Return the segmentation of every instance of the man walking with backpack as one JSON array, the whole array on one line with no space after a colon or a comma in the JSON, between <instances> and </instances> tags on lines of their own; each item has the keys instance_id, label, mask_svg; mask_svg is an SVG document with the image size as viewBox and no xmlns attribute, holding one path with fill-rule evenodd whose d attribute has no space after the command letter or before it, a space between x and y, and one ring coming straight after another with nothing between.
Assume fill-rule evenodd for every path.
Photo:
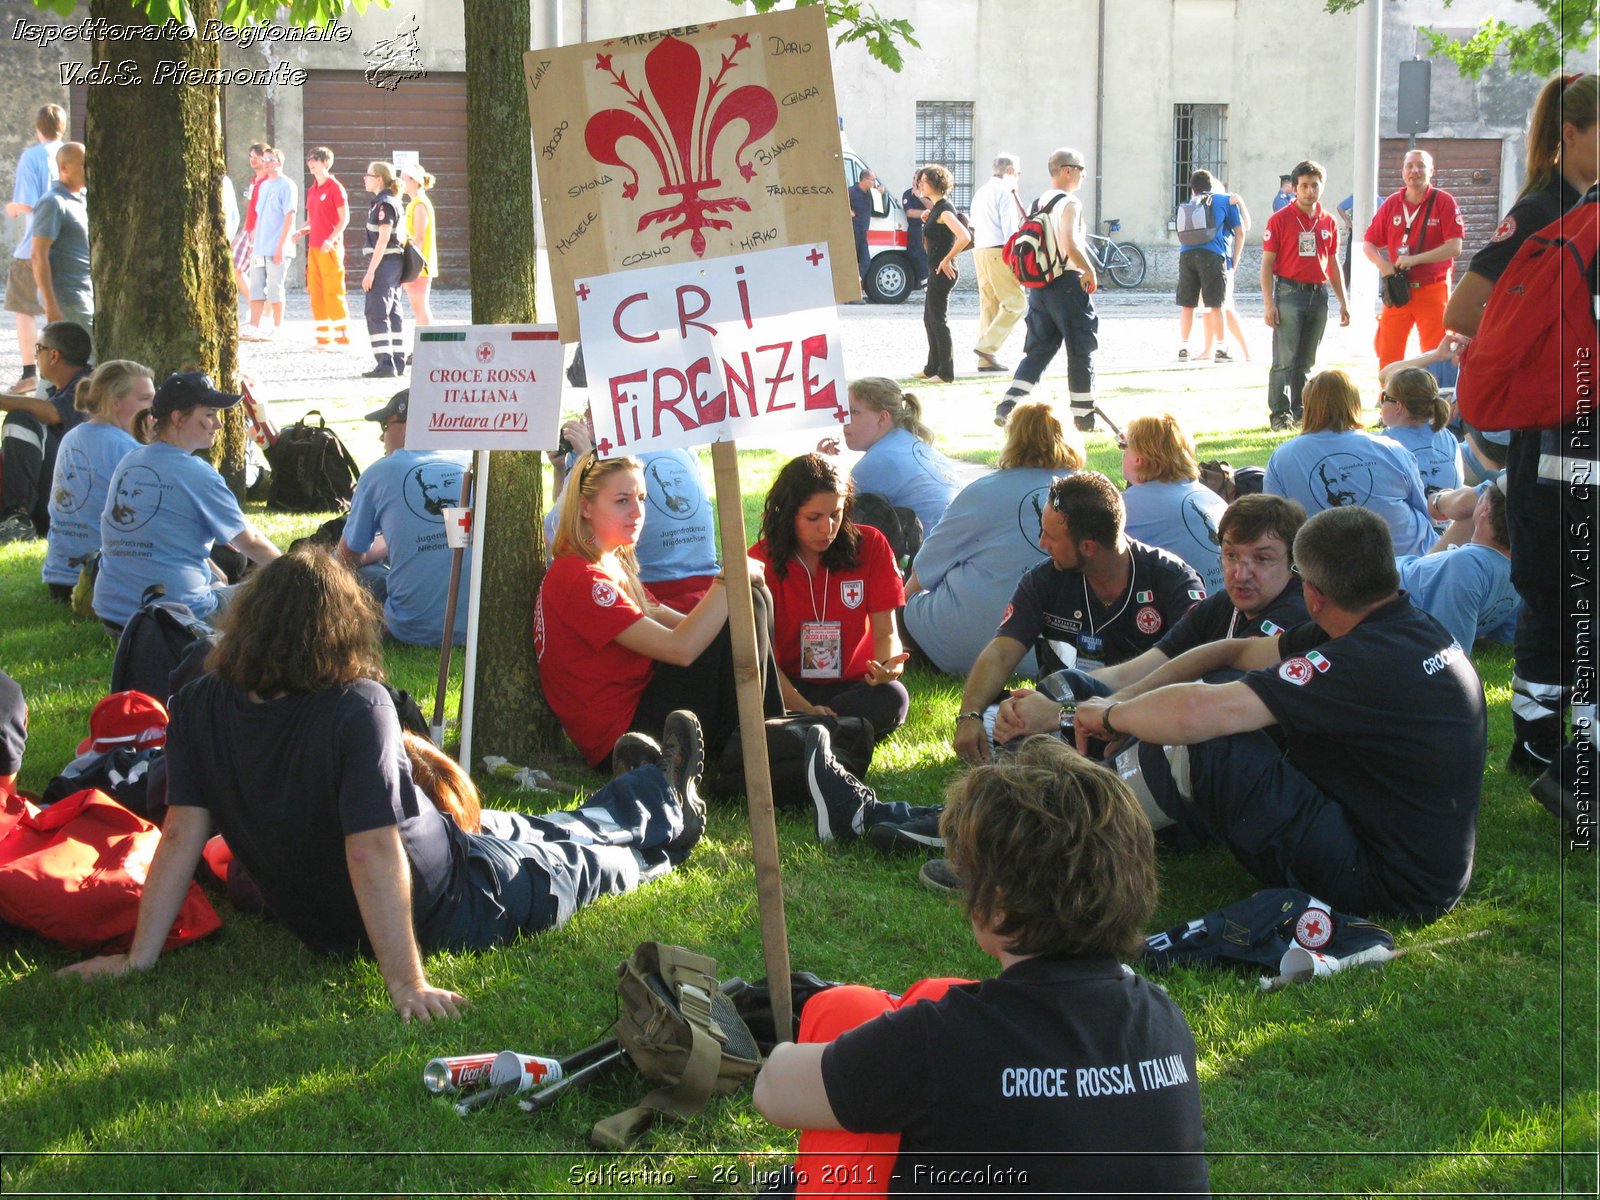
<instances>
[{"instance_id":1,"label":"man walking with backpack","mask_svg":"<svg viewBox=\"0 0 1600 1200\"><path fill-rule=\"evenodd\" d=\"M1211 361L1215 350L1220 361L1226 354L1220 348L1224 335L1224 312L1228 283L1229 239L1237 236L1232 258L1238 262L1246 231L1236 199L1228 192L1214 193L1215 181L1209 170L1199 169L1190 176L1191 200L1179 206L1177 224L1180 250L1177 293L1177 303L1180 309L1180 360L1189 361L1188 343L1198 302L1203 299L1206 307L1203 319L1206 346L1196 361Z\"/></svg>"},{"instance_id":2,"label":"man walking with backpack","mask_svg":"<svg viewBox=\"0 0 1600 1200\"><path fill-rule=\"evenodd\" d=\"M1079 151L1061 147L1046 160L1052 187L1035 203L1035 212L1043 214L1045 236L1040 266L1043 282L1031 284L1023 360L995 413L996 425L1004 426L1015 406L1029 395L1062 344L1066 344L1071 411L1076 429L1082 433L1094 430L1093 355L1098 346L1098 320L1091 298L1098 284L1095 269L1086 252L1086 237L1079 192L1086 165ZM1031 282L1019 276L1026 287Z\"/></svg>"}]
</instances>

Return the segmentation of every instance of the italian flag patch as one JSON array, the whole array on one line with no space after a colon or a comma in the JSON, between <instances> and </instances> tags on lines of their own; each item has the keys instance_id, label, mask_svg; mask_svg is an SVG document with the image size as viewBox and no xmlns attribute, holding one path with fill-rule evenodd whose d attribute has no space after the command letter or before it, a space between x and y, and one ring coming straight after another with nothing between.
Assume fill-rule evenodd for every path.
<instances>
[{"instance_id":1,"label":"italian flag patch","mask_svg":"<svg viewBox=\"0 0 1600 1200\"><path fill-rule=\"evenodd\" d=\"M1281 627L1277 626L1269 620L1263 620L1260 625L1260 629L1263 636L1272 636L1282 632Z\"/></svg>"},{"instance_id":2,"label":"italian flag patch","mask_svg":"<svg viewBox=\"0 0 1600 1200\"><path fill-rule=\"evenodd\" d=\"M1195 600L1200 600L1205 598L1205 594L1202 590L1189 589L1187 592L1188 598Z\"/></svg>"},{"instance_id":3,"label":"italian flag patch","mask_svg":"<svg viewBox=\"0 0 1600 1200\"><path fill-rule=\"evenodd\" d=\"M1153 591L1141 591L1136 594L1135 599L1136 603L1145 604L1153 602Z\"/></svg>"},{"instance_id":4,"label":"italian flag patch","mask_svg":"<svg viewBox=\"0 0 1600 1200\"><path fill-rule=\"evenodd\" d=\"M1318 672L1325 672L1330 669L1331 663L1323 656L1319 652L1313 651L1305 656L1308 662L1312 664Z\"/></svg>"}]
</instances>

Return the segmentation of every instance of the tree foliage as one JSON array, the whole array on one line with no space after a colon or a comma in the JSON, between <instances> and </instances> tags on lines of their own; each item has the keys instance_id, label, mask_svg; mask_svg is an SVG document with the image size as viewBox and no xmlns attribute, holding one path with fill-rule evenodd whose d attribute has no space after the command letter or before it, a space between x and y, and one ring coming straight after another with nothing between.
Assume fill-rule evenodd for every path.
<instances>
[{"instance_id":1,"label":"tree foliage","mask_svg":"<svg viewBox=\"0 0 1600 1200\"><path fill-rule=\"evenodd\" d=\"M1594 0L1525 0L1540 12L1543 18L1522 26L1494 17L1485 20L1473 37L1464 42L1429 28L1424 28L1431 54L1451 59L1465 77L1475 79L1502 58L1513 72L1547 76L1561 69L1567 57L1588 49L1597 39L1597 6ZM1326 12L1335 13L1355 11L1365 0L1326 0ZM1442 0L1447 9L1454 0Z\"/></svg>"},{"instance_id":2,"label":"tree foliage","mask_svg":"<svg viewBox=\"0 0 1600 1200\"><path fill-rule=\"evenodd\" d=\"M909 21L897 18L886 18L872 5L853 0L796 0L796 8L819 4L824 8L828 28L842 27L835 38L836 46L860 41L874 59L896 72L902 69L901 43L914 48L920 48ZM778 7L779 0L749 0L756 12L764 14ZM729 0L742 8L744 0Z\"/></svg>"}]
</instances>

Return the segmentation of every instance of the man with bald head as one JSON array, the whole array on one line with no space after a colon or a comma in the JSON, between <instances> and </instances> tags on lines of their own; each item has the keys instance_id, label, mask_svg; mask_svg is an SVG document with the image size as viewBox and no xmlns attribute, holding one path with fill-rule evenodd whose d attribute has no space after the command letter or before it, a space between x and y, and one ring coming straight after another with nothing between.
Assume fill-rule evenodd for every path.
<instances>
[{"instance_id":1,"label":"man with bald head","mask_svg":"<svg viewBox=\"0 0 1600 1200\"><path fill-rule=\"evenodd\" d=\"M85 148L81 143L66 142L57 153L58 178L34 208L32 228L32 264L47 322L71 321L93 332L94 298L90 272L85 161Z\"/></svg>"}]
</instances>

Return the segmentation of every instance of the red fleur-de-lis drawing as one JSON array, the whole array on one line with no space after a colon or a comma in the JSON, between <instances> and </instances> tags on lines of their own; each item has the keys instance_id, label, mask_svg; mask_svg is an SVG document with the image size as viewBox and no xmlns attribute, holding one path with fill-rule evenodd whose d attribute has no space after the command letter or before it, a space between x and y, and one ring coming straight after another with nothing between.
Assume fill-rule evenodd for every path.
<instances>
[{"instance_id":1,"label":"red fleur-de-lis drawing","mask_svg":"<svg viewBox=\"0 0 1600 1200\"><path fill-rule=\"evenodd\" d=\"M675 204L645 213L636 225L639 232L656 223L662 223L661 241L688 231L695 256L704 256L707 229L731 229L731 223L714 215L732 210L750 211L742 196L709 194L724 186L716 171L715 150L720 138L734 121L745 124L745 137L732 156L745 183L757 173L745 152L777 125L778 106L770 90L752 83L724 92L724 80L743 51L750 49L748 34L732 36L730 50L721 54L720 68L713 78L704 71L699 50L674 36L663 39L645 56L645 89L635 91L623 73L613 69L611 54L596 54L595 69L611 75L613 83L629 97L627 107L598 111L585 124L585 145L595 161L621 168L630 176L622 189L625 200L638 197L640 173L623 155L621 144L631 141L630 153L642 162L639 146L652 158L662 181L659 195L678 198Z\"/></svg>"}]
</instances>

